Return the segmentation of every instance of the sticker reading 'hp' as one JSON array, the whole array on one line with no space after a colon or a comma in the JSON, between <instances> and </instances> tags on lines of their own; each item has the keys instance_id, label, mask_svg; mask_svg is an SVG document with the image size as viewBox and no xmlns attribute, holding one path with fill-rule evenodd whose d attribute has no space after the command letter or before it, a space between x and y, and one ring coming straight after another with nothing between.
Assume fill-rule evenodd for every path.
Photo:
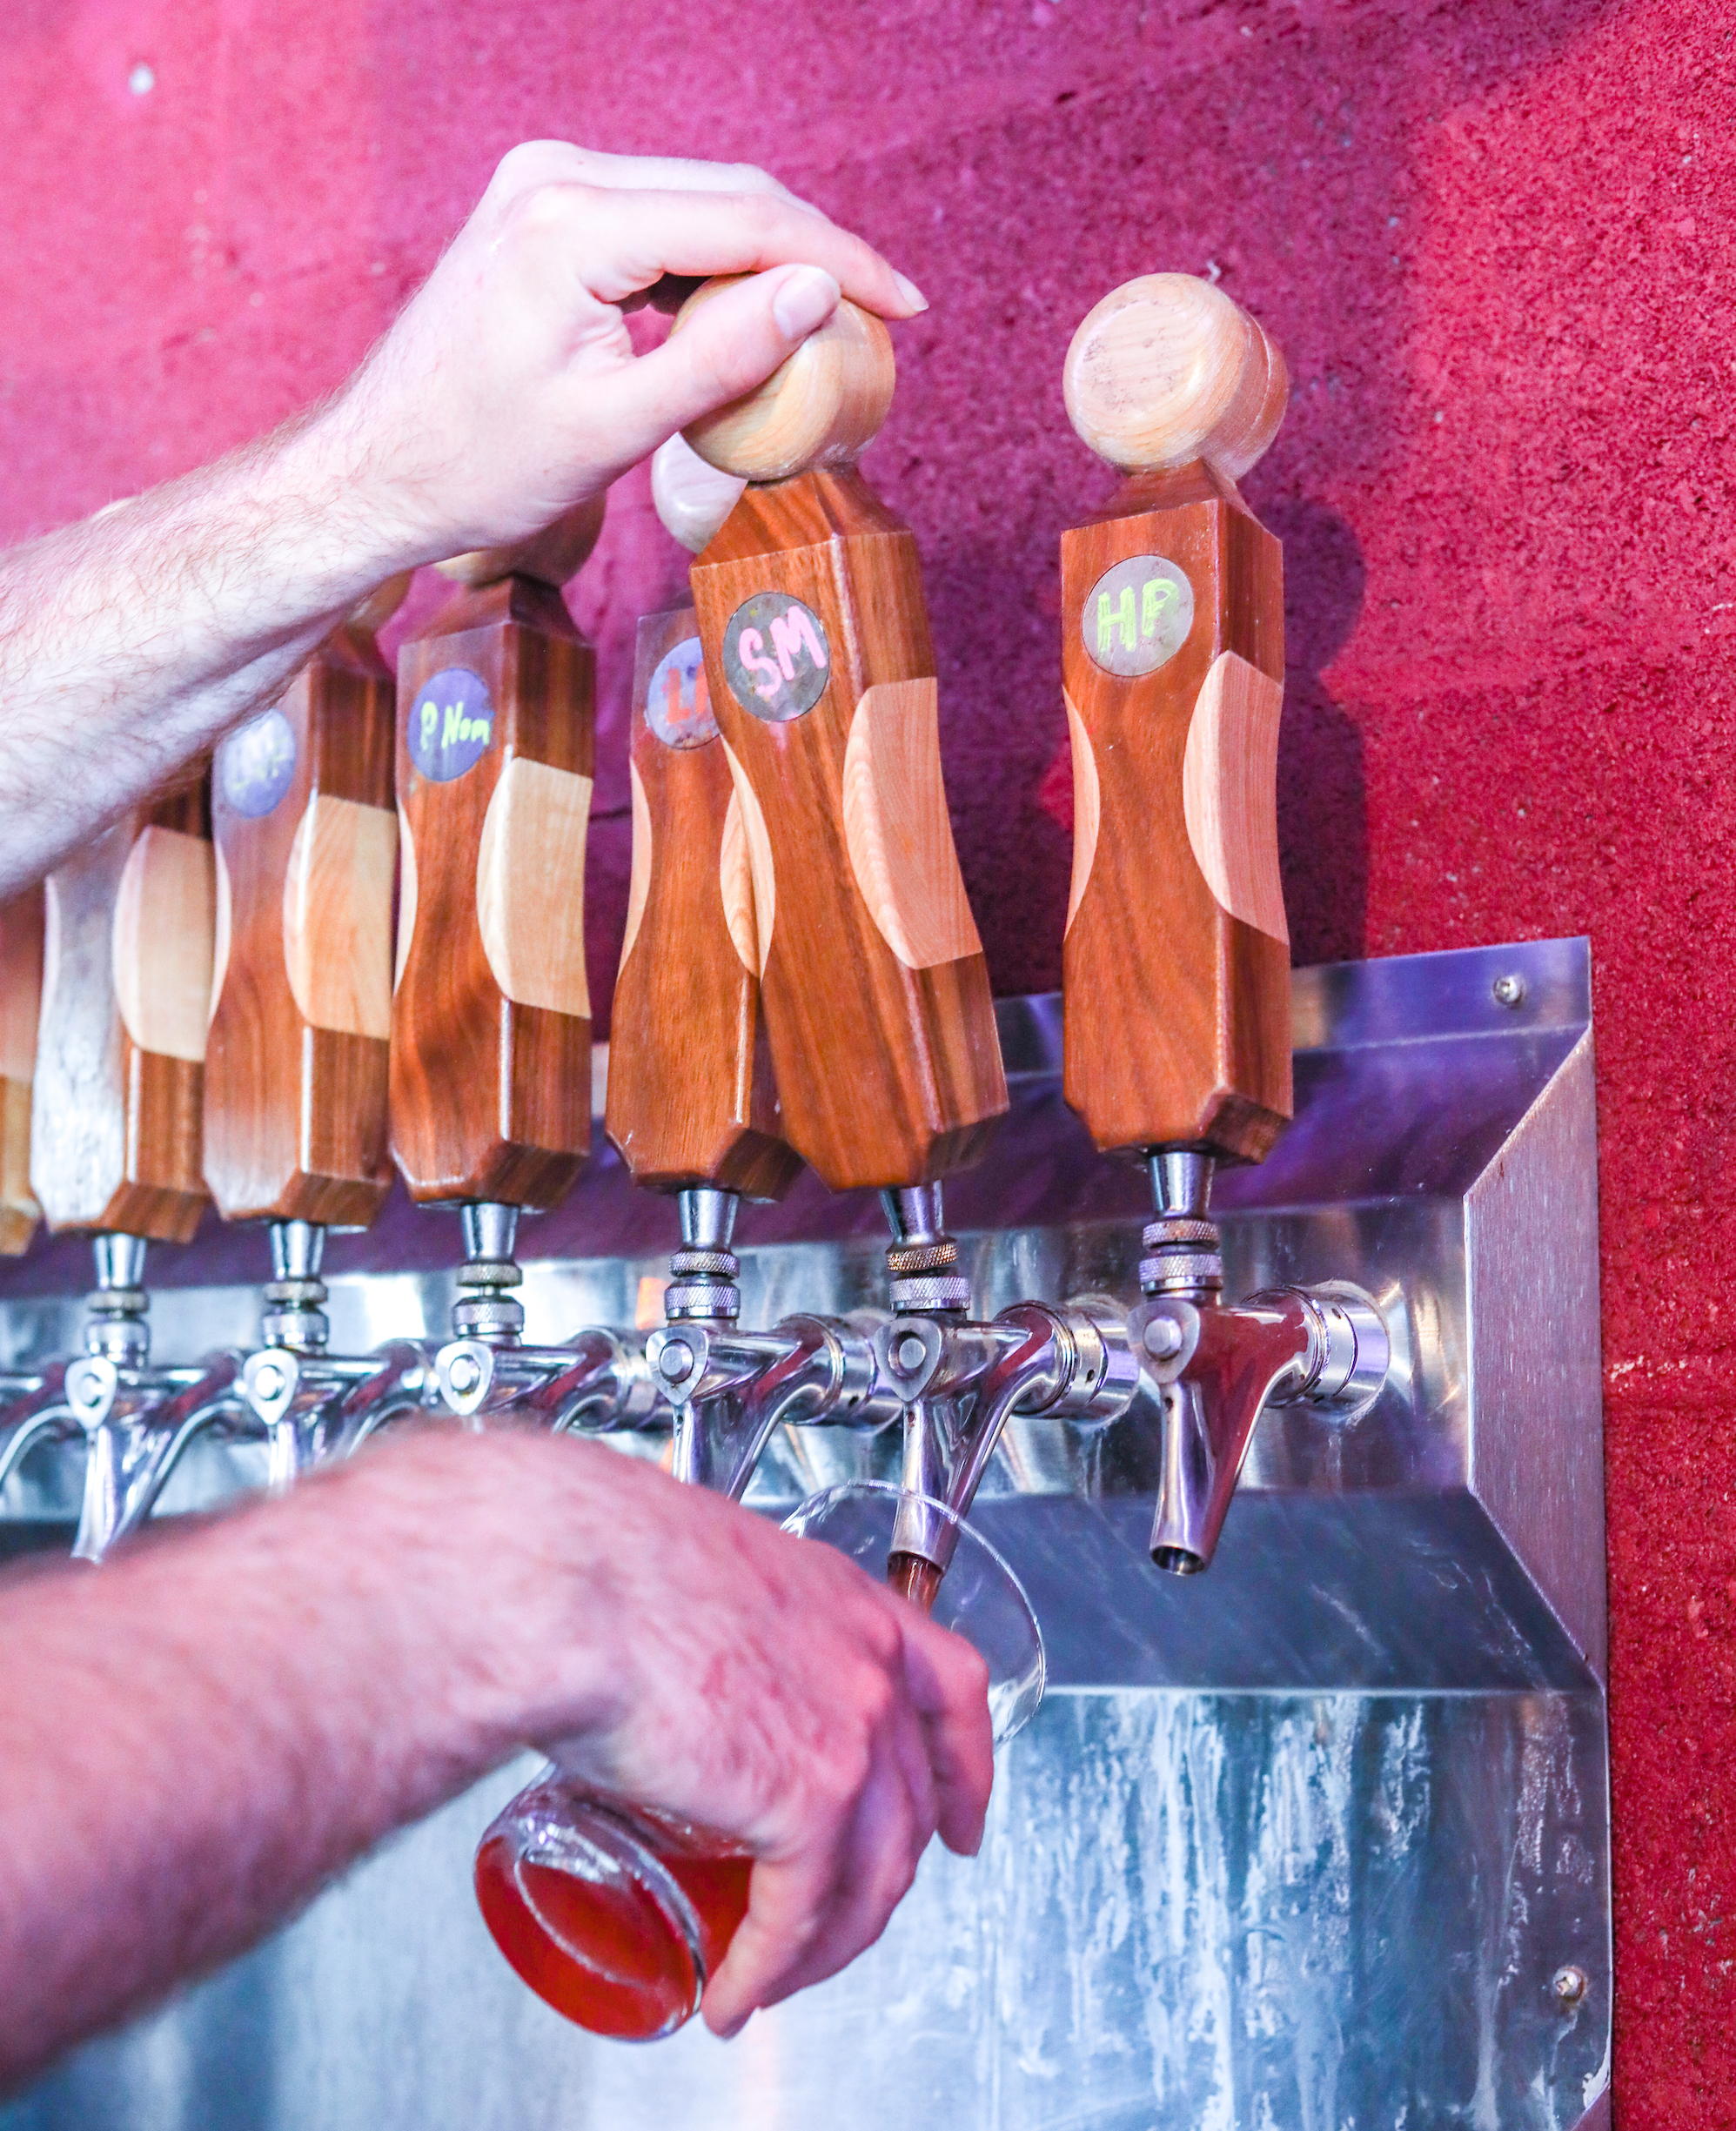
<instances>
[{"instance_id":1,"label":"sticker reading 'hp'","mask_svg":"<svg viewBox=\"0 0 1736 2131\"><path fill-rule=\"evenodd\" d=\"M407 738L410 753L418 769L432 781L452 781L469 771L493 743L494 710L485 680L470 668L449 668L434 674L419 690L410 710Z\"/></svg>"},{"instance_id":2,"label":"sticker reading 'hp'","mask_svg":"<svg viewBox=\"0 0 1736 2131\"><path fill-rule=\"evenodd\" d=\"M767 721L786 722L807 714L820 699L830 679L829 644L819 617L801 601L784 593L768 591L748 599L731 616L724 634L724 669L731 690L744 708Z\"/></svg>"},{"instance_id":3,"label":"sticker reading 'hp'","mask_svg":"<svg viewBox=\"0 0 1736 2131\"><path fill-rule=\"evenodd\" d=\"M1082 633L1086 653L1099 667L1120 676L1135 677L1155 672L1182 649L1192 628L1195 602L1191 583L1177 566L1159 555L1143 555L1127 559L1106 572L1089 593L1082 614Z\"/></svg>"},{"instance_id":4,"label":"sticker reading 'hp'","mask_svg":"<svg viewBox=\"0 0 1736 2131\"><path fill-rule=\"evenodd\" d=\"M251 820L270 815L288 792L295 774L297 750L293 729L283 712L273 707L251 719L224 741L218 755L218 784L224 799L238 814Z\"/></svg>"},{"instance_id":5,"label":"sticker reading 'hp'","mask_svg":"<svg viewBox=\"0 0 1736 2131\"><path fill-rule=\"evenodd\" d=\"M651 678L646 707L647 720L655 736L667 746L684 751L702 746L715 737L719 729L712 714L700 640L695 635L678 643L661 658Z\"/></svg>"}]
</instances>

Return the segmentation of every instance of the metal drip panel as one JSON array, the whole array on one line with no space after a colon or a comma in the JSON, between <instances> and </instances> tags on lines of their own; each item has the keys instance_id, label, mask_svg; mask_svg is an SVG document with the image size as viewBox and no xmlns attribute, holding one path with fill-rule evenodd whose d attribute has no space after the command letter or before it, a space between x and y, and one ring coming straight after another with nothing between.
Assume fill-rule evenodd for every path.
<instances>
[{"instance_id":1,"label":"metal drip panel","mask_svg":"<svg viewBox=\"0 0 1736 2131\"><path fill-rule=\"evenodd\" d=\"M1015 1421L995 1457L975 1514L1025 1578L1049 1638L1051 1695L999 1770L989 1839L976 1861L932 1854L882 1942L841 1977L758 2019L729 2047L694 2031L644 2049L600 2043L572 2030L518 1985L487 1940L469 1892L473 1840L525 1770L506 1771L358 1866L269 1944L125 2034L87 2047L0 2117L0 2131L117 2126L144 2131L402 2131L865 2127L927 2109L962 2131L1505 2128L1561 2131L1606 2110L1611 1976L1595 1132L1587 948L1565 941L1296 972L1297 1121L1266 1164L1219 1177L1227 1297L1281 1281L1355 1280L1386 1307L1398 1364L1376 1407L1348 1427L1302 1406L1263 1417L1212 1568L1191 1579L1162 1574L1146 1555L1156 1478L1156 1406L1145 1397L1108 1429ZM948 1215L983 1316L1022 1297L1135 1297L1148 1191L1136 1166L1099 1158L1059 1097L1059 1001L1002 1002L1013 1109L982 1167L948 1188ZM665 1271L676 1216L600 1156L567 1206L521 1230L528 1338L553 1341L589 1323L630 1327ZM831 1199L806 1176L781 1207L745 1209L737 1236L745 1324L883 1301L882 1224L872 1199ZM459 1223L395 1201L368 1236L333 1237L325 1262L334 1347L446 1330ZM184 1251L152 1253L154 1351L168 1362L256 1337L265 1237L210 1227ZM0 1276L0 1360L17 1364L77 1347L85 1248L54 1243ZM771 1511L841 1477L896 1471L894 1440L812 1428L775 1440L750 1498ZM80 1478L68 1450L30 1458L0 1504L15 1524L73 1514ZM257 1453L209 1446L187 1460L163 1506L188 1508L258 1480Z\"/></svg>"}]
</instances>

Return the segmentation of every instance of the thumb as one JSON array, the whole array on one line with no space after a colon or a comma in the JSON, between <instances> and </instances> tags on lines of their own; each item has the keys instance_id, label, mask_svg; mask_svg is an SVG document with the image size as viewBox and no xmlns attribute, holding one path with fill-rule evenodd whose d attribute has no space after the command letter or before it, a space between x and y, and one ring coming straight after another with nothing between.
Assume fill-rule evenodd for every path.
<instances>
[{"instance_id":1,"label":"thumb","mask_svg":"<svg viewBox=\"0 0 1736 2131\"><path fill-rule=\"evenodd\" d=\"M635 462L678 430L754 391L775 372L801 343L831 318L840 300L840 285L824 268L801 265L778 267L741 280L694 309L680 332L620 372L617 431L623 466Z\"/></svg>"}]
</instances>

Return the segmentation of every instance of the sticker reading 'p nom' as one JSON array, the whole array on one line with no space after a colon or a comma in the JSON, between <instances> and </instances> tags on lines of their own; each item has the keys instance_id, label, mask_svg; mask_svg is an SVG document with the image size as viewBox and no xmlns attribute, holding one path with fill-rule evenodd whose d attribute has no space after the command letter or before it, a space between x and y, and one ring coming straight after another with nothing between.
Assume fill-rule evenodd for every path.
<instances>
[{"instance_id":1,"label":"sticker reading 'p nom'","mask_svg":"<svg viewBox=\"0 0 1736 2131\"><path fill-rule=\"evenodd\" d=\"M723 665L729 688L744 708L767 721L787 722L805 714L819 700L831 678L830 647L821 619L801 600L781 592L754 594L733 613L724 632Z\"/></svg>"},{"instance_id":2,"label":"sticker reading 'p nom'","mask_svg":"<svg viewBox=\"0 0 1736 2131\"><path fill-rule=\"evenodd\" d=\"M494 710L486 681L472 669L446 668L431 677L417 694L409 713L406 740L416 768L432 781L454 781L473 767L494 742Z\"/></svg>"},{"instance_id":3,"label":"sticker reading 'p nom'","mask_svg":"<svg viewBox=\"0 0 1736 2131\"><path fill-rule=\"evenodd\" d=\"M1195 600L1190 581L1178 566L1160 555L1129 556L1101 576L1085 600L1080 620L1083 647L1092 661L1103 670L1123 677L1143 676L1160 668L1183 647L1193 627Z\"/></svg>"}]
</instances>

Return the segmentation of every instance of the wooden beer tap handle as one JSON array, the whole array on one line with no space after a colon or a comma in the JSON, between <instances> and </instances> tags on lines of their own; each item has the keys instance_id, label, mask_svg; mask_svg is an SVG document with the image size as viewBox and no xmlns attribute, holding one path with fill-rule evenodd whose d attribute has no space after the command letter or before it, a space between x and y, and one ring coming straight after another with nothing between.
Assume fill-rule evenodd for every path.
<instances>
[{"instance_id":1,"label":"wooden beer tap handle","mask_svg":"<svg viewBox=\"0 0 1736 2131\"><path fill-rule=\"evenodd\" d=\"M309 660L277 705L256 716L221 744L214 765L212 805L218 909L215 1006L206 1051L204 1120L205 1180L225 1218L366 1226L391 1188L386 1139L387 1065L398 821L393 802L394 687L374 638L409 590L406 575L381 588Z\"/></svg>"},{"instance_id":2,"label":"wooden beer tap handle","mask_svg":"<svg viewBox=\"0 0 1736 2131\"><path fill-rule=\"evenodd\" d=\"M1263 330L1217 287L1186 275L1159 274L1132 281L1103 299L1077 330L1062 379L1069 414L1083 441L1130 477L1103 513L1062 535L1063 673L1075 781L1075 854L1063 961L1066 1095L1101 1148L1189 1147L1223 1158L1260 1159L1291 1111L1289 949L1276 839L1276 764L1284 670L1282 546L1253 519L1234 486L1276 435L1289 390L1282 356Z\"/></svg>"},{"instance_id":3,"label":"wooden beer tap handle","mask_svg":"<svg viewBox=\"0 0 1736 2131\"><path fill-rule=\"evenodd\" d=\"M38 884L0 905L0 1256L18 1256L27 1249L41 1215L30 1184L30 1117L41 998L44 941L44 890Z\"/></svg>"},{"instance_id":4,"label":"wooden beer tap handle","mask_svg":"<svg viewBox=\"0 0 1736 2131\"><path fill-rule=\"evenodd\" d=\"M392 1149L412 1197L421 1201L483 1201L541 1209L556 1204L575 1178L589 1148L590 1015L584 951L584 858L593 764L594 656L572 624L558 590L593 545L603 519L600 497L519 547L466 556L443 567L466 588L399 653L397 774L401 857L397 970L391 1015L390 1105Z\"/></svg>"},{"instance_id":5,"label":"wooden beer tap handle","mask_svg":"<svg viewBox=\"0 0 1736 2131\"><path fill-rule=\"evenodd\" d=\"M630 748L633 850L627 926L611 1019L607 1130L637 1183L664 1191L706 1185L761 1199L781 1198L801 1165L782 1138L777 1090L760 1011L758 937L751 868L739 802L714 717L694 608L644 617L639 626Z\"/></svg>"},{"instance_id":6,"label":"wooden beer tap handle","mask_svg":"<svg viewBox=\"0 0 1736 2131\"><path fill-rule=\"evenodd\" d=\"M197 781L128 815L49 875L45 885L46 941L31 1125L31 1186L50 1230L92 1230L176 1242L191 1239L207 1203L201 1163L202 1082L211 1005L216 913L215 861L211 841L208 777L202 764Z\"/></svg>"},{"instance_id":7,"label":"wooden beer tap handle","mask_svg":"<svg viewBox=\"0 0 1736 2131\"><path fill-rule=\"evenodd\" d=\"M854 469L890 405L895 369L882 322L846 301L761 388L685 432L701 458L750 484L691 571L712 702L736 792L753 875L761 994L788 1141L831 1188L912 1186L933 1181L975 1159L1007 1101L987 968L959 870L942 778L934 657L914 538ZM710 282L688 299L675 330L721 285Z\"/></svg>"}]
</instances>

